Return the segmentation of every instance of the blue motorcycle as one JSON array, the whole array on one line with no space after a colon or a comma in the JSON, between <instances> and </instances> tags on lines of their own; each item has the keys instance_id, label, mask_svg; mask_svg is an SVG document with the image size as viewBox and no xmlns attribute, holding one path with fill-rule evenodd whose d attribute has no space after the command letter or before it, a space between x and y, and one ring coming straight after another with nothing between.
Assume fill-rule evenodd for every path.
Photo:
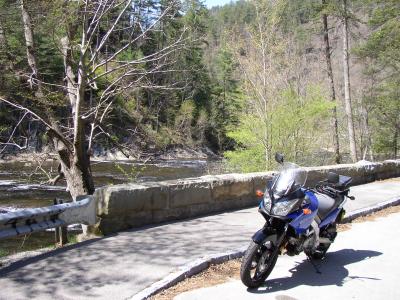
<instances>
[{"instance_id":1,"label":"blue motorcycle","mask_svg":"<svg viewBox=\"0 0 400 300\"><path fill-rule=\"evenodd\" d=\"M240 273L242 282L249 288L255 288L263 284L275 266L279 254L285 253L291 256L299 254L304 251L310 259L322 259L335 239L337 234L336 224L341 221L345 213L343 206L347 198L354 200L354 197L349 196L349 185L352 179L349 177L330 172L327 179L318 183L313 189L305 187L307 176L306 170L292 163L284 162L283 155L277 153L274 158L281 166L280 173L274 177L272 181L268 182L265 192L257 191L257 196L262 197L259 207L259 211L266 220L264 227L254 234L242 261Z\"/></svg>"}]
</instances>

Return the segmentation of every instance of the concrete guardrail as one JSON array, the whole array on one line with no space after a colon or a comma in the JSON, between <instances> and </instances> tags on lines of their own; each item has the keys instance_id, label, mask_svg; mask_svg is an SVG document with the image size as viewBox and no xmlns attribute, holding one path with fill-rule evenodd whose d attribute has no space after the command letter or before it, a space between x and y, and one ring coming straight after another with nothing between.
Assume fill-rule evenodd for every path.
<instances>
[{"instance_id":1,"label":"concrete guardrail","mask_svg":"<svg viewBox=\"0 0 400 300\"><path fill-rule=\"evenodd\" d=\"M199 216L207 214L248 207L258 205L258 200L255 196L256 189L264 189L266 182L272 178L274 172L262 172L264 173L228 174L193 178L136 184L126 184L109 186L96 190L95 195L97 202L97 221L94 230L107 235L119 231L135 227ZM379 163L361 161L355 164L347 164L305 168L308 172L307 186L312 186L317 182L326 178L326 174L330 171L353 177L352 185L356 185L389 178L400 176L400 160L390 160Z\"/></svg>"}]
</instances>

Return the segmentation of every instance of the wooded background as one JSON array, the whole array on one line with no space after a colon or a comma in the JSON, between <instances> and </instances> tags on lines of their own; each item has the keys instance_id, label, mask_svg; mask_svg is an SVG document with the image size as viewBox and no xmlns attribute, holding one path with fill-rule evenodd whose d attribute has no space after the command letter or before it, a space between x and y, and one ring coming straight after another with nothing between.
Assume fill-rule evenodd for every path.
<instances>
[{"instance_id":1,"label":"wooded background","mask_svg":"<svg viewBox=\"0 0 400 300\"><path fill-rule=\"evenodd\" d=\"M179 144L194 148L206 146L226 157L231 166L242 171L258 171L272 168L274 164L271 158L276 151L283 152L288 159L303 164L324 164L398 157L400 125L400 2L396 0L277 0L239 1L220 7L208 9L198 0L179 1L175 0L87 1L0 0L0 150L2 154L24 151L53 151L58 153L65 176L70 169L70 181L85 181L75 195L93 191L90 175L90 157L116 148L129 156L139 157L144 153L164 150Z\"/></svg>"}]
</instances>

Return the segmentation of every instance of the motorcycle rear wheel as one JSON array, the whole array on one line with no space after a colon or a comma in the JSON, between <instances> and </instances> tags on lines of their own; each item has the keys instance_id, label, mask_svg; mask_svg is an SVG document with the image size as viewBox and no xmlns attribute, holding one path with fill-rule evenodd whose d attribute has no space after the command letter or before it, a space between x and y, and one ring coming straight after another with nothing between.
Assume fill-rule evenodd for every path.
<instances>
[{"instance_id":1,"label":"motorcycle rear wheel","mask_svg":"<svg viewBox=\"0 0 400 300\"><path fill-rule=\"evenodd\" d=\"M272 271L276 263L278 257L278 253L274 254L274 246L269 249L264 245L257 244L252 240L249 246L242 261L240 272L241 282L242 280L243 284L250 288L256 288L262 285L265 281Z\"/></svg>"}]
</instances>

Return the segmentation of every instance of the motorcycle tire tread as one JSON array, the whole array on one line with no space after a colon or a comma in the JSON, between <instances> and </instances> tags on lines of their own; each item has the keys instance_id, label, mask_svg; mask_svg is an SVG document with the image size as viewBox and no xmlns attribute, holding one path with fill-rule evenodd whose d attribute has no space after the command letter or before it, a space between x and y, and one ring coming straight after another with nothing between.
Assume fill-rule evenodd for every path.
<instances>
[{"instance_id":1,"label":"motorcycle tire tread","mask_svg":"<svg viewBox=\"0 0 400 300\"><path fill-rule=\"evenodd\" d=\"M273 259L272 257L272 263L268 267L267 271L257 280L253 280L250 275L250 268L252 263L253 257L260 246L253 241L251 241L250 245L246 251L241 264L240 272L241 282L249 288L256 288L262 285L266 279L272 271L276 263L278 255L277 253Z\"/></svg>"}]
</instances>

